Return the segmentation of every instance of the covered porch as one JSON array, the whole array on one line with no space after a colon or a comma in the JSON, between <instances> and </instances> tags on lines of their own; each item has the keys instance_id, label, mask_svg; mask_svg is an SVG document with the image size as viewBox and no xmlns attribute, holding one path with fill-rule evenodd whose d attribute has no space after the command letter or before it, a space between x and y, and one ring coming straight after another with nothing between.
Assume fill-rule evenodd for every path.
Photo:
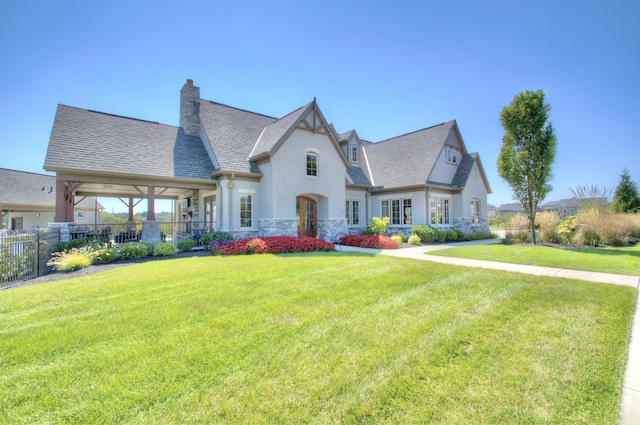
<instances>
[{"instance_id":1,"label":"covered porch","mask_svg":"<svg viewBox=\"0 0 640 425\"><path fill-rule=\"evenodd\" d=\"M81 237L96 237L107 238L117 243L123 243L135 241L145 241L153 243L164 242L176 243L180 240L189 238L198 242L200 235L216 229L216 198L217 180L205 181L198 179L188 179L154 180L137 178L115 178L104 175L69 174L56 173L56 201L54 222L51 226L61 228L61 240L69 240ZM75 206L87 197L117 198L125 205L128 212L128 220L123 223L98 223L90 225L80 225L75 222ZM156 200L171 200L173 216L171 222L156 220ZM134 208L144 201L147 203L146 220L137 223L134 216Z\"/></svg>"}]
</instances>

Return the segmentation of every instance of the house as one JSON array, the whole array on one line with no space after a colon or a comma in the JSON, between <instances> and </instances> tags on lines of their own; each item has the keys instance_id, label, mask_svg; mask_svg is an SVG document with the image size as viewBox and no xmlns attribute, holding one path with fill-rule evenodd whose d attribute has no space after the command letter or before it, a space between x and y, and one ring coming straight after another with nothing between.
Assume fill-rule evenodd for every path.
<instances>
[{"instance_id":1,"label":"house","mask_svg":"<svg viewBox=\"0 0 640 425\"><path fill-rule=\"evenodd\" d=\"M508 203L506 204L501 204L499 208L500 211L500 215L503 217L507 215L508 214L521 215L525 215L527 214L523 206L519 203Z\"/></svg>"},{"instance_id":2,"label":"house","mask_svg":"<svg viewBox=\"0 0 640 425\"><path fill-rule=\"evenodd\" d=\"M173 199L180 221L193 223L194 227L231 232L236 238L279 235L308 235L334 241L345 234L363 232L372 217L390 216L389 233L410 233L412 225L427 224L446 229L459 229L466 233L488 230L486 199L491 190L478 154L468 152L456 122L451 121L375 143L360 139L355 129L339 134L325 117L315 99L283 117L272 117L203 99L191 79L180 90L180 126L174 126L63 105L58 105L44 166L47 171L56 173L56 223L73 222L74 198L80 196L110 196L122 198L147 198L149 211L143 238L153 242L158 241L159 231L155 216L154 199Z\"/></svg>"},{"instance_id":3,"label":"house","mask_svg":"<svg viewBox=\"0 0 640 425\"><path fill-rule=\"evenodd\" d=\"M562 220L568 216L572 216L576 215L579 209L584 206L597 206L603 209L608 203L607 198L592 198L578 199L574 197L567 199L562 199L558 201L549 201L539 206L539 211L544 212L554 211L558 212L560 219Z\"/></svg>"},{"instance_id":4,"label":"house","mask_svg":"<svg viewBox=\"0 0 640 425\"><path fill-rule=\"evenodd\" d=\"M54 217L56 194L56 176L0 168L0 212L2 216L0 228L6 227L11 230L23 230L47 227L49 222L54 222ZM76 224L90 225L99 222L99 215L103 208L96 198L77 198L74 204L74 220Z\"/></svg>"}]
</instances>

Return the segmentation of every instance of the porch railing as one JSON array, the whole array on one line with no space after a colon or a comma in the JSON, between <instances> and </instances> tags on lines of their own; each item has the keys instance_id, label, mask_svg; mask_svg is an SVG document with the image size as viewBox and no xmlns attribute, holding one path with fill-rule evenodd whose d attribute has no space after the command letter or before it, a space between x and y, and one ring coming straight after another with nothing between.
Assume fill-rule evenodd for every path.
<instances>
[{"instance_id":1,"label":"porch railing","mask_svg":"<svg viewBox=\"0 0 640 425\"><path fill-rule=\"evenodd\" d=\"M69 225L70 239L90 237L107 239L119 243L135 242L142 240L143 228L143 222L132 223L128 222L126 223L120 223L81 225ZM180 240L187 239L191 239L195 241L197 246L201 246L200 238L204 234L214 230L207 223L203 222L189 221L191 222L160 222L161 240L164 242L172 242L176 245Z\"/></svg>"}]
</instances>

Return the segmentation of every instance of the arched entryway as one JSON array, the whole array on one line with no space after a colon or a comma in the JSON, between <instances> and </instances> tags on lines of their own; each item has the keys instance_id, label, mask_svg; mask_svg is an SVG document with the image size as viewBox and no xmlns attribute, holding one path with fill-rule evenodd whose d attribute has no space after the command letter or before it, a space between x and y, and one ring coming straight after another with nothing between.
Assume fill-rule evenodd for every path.
<instances>
[{"instance_id":1,"label":"arched entryway","mask_svg":"<svg viewBox=\"0 0 640 425\"><path fill-rule=\"evenodd\" d=\"M298 236L304 236L317 237L317 202L312 198L301 196L296 197L296 216L298 219Z\"/></svg>"}]
</instances>

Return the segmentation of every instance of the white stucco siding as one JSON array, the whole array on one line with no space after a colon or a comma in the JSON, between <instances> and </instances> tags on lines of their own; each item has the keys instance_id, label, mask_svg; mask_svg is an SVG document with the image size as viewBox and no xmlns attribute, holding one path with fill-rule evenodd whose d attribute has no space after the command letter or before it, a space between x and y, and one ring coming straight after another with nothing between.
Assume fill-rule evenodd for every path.
<instances>
[{"instance_id":1,"label":"white stucco siding","mask_svg":"<svg viewBox=\"0 0 640 425\"><path fill-rule=\"evenodd\" d=\"M445 144L440 152L437 160L429 177L429 181L441 183L451 183L456 173L459 163L462 158L462 144L453 130L448 135ZM457 160L457 164L452 164L447 162L446 149L448 145L458 149Z\"/></svg>"},{"instance_id":2,"label":"white stucco siding","mask_svg":"<svg viewBox=\"0 0 640 425\"><path fill-rule=\"evenodd\" d=\"M38 228L47 228L49 222L54 222L54 212L47 211L43 212L27 212L13 211L8 213L8 228L12 229L12 219L16 219L17 225L21 226L19 230L32 230ZM93 211L91 211L92 215Z\"/></svg>"},{"instance_id":3,"label":"white stucco siding","mask_svg":"<svg viewBox=\"0 0 640 425\"><path fill-rule=\"evenodd\" d=\"M478 168L477 161L473 166L464 189L461 194L462 208L462 212L461 217L466 218L471 218L470 201L475 198L480 200L480 217L487 217L487 191L481 171Z\"/></svg>"},{"instance_id":4,"label":"white stucco siding","mask_svg":"<svg viewBox=\"0 0 640 425\"><path fill-rule=\"evenodd\" d=\"M295 197L302 195L311 195L319 201L319 218L343 218L345 214L345 181L346 167L338 150L328 136L296 129L271 157L272 203L273 218L285 219L290 218L295 218ZM318 177L311 177L306 175L306 157L307 151L312 151L318 155Z\"/></svg>"},{"instance_id":5,"label":"white stucco siding","mask_svg":"<svg viewBox=\"0 0 640 425\"><path fill-rule=\"evenodd\" d=\"M360 221L359 225L354 227L366 227L368 223L367 210L368 206L367 205L366 191L360 190L347 189L345 196L345 207L346 207L346 200L357 200L359 203L359 217ZM346 208L343 208L344 210L344 215L346 215Z\"/></svg>"},{"instance_id":6,"label":"white stucco siding","mask_svg":"<svg viewBox=\"0 0 640 425\"><path fill-rule=\"evenodd\" d=\"M231 209L230 219L231 223L231 229L235 231L248 230L258 230L258 219L265 218L262 208L260 195L261 189L259 182L236 179L232 181L234 187L229 193ZM242 194L248 194L252 195L252 228L240 228L240 199Z\"/></svg>"}]
</instances>

